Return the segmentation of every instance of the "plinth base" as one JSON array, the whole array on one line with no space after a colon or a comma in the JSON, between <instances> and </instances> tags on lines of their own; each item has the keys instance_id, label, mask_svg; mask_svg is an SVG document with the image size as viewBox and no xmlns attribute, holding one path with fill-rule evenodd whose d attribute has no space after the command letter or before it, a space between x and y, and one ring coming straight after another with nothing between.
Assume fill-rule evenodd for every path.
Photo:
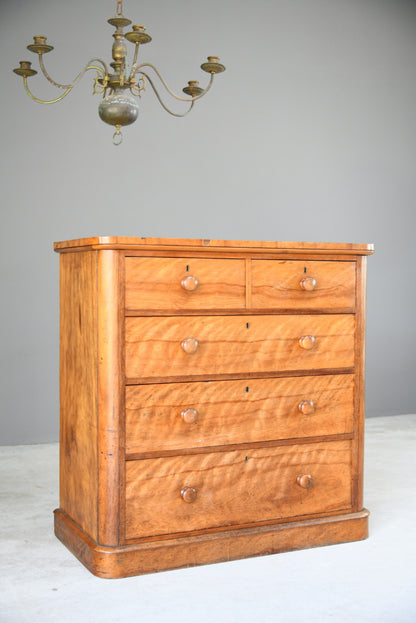
<instances>
[{"instance_id":1,"label":"plinth base","mask_svg":"<svg viewBox=\"0 0 416 623\"><path fill-rule=\"evenodd\" d=\"M361 512L241 529L232 529L207 534L147 541L115 547L104 546L96 543L84 532L61 509L55 510L55 535L94 575L105 578L118 578L233 560L361 540L368 537L368 519L369 513L365 508Z\"/></svg>"}]
</instances>

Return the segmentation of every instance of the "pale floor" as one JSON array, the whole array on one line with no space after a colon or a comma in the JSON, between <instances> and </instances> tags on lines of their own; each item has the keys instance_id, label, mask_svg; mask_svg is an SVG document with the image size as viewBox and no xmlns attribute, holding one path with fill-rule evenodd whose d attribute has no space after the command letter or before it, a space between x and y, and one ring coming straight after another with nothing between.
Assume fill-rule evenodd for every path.
<instances>
[{"instance_id":1,"label":"pale floor","mask_svg":"<svg viewBox=\"0 0 416 623\"><path fill-rule=\"evenodd\" d=\"M92 576L53 535L52 510L58 505L58 444L28 446L0 447L0 527L1 549L0 585L0 621L9 623L66 622L74 623L93 622L188 623L258 623L263 622L306 623L416 623L416 414L369 419L366 426L365 506L370 510L370 539L360 542L118 580L104 580Z\"/></svg>"}]
</instances>

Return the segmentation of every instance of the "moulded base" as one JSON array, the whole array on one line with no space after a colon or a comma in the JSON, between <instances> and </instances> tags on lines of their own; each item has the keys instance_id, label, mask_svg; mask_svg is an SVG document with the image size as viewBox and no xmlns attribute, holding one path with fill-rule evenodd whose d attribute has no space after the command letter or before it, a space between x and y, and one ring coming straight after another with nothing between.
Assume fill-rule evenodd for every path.
<instances>
[{"instance_id":1,"label":"moulded base","mask_svg":"<svg viewBox=\"0 0 416 623\"><path fill-rule=\"evenodd\" d=\"M113 547L105 546L96 543L68 516L59 509L55 510L55 535L94 575L105 578L119 578L181 568L278 553L314 547L361 540L368 537L368 520L369 512L365 508L360 512L243 529L234 529L214 533L149 541Z\"/></svg>"}]
</instances>

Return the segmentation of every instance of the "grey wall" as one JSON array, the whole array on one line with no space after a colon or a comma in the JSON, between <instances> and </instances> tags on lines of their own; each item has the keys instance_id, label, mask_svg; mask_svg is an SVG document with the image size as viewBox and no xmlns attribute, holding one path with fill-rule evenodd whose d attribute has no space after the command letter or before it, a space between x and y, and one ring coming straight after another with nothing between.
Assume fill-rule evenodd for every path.
<instances>
[{"instance_id":1,"label":"grey wall","mask_svg":"<svg viewBox=\"0 0 416 623\"><path fill-rule=\"evenodd\" d=\"M2 443L50 442L58 438L58 257L52 253L52 241L98 234L376 243L376 255L369 259L367 369L367 412L368 416L416 412L414 304L415 265L413 242L415 237L416 87L416 3L402 0L210 0L125 0L124 13L136 23L145 23L154 41L143 50L142 58L156 63L178 91L188 79L203 77L198 65L209 54L218 54L227 66L227 72L217 78L213 90L186 119L173 119L160 108L150 91L143 96L139 120L125 132L124 144L116 149L111 142L112 129L97 118L98 96L91 96L91 72L64 102L46 107L34 103L25 95L20 79L10 71L20 60L37 58L25 49L34 34L45 34L55 49L45 60L54 78L69 82L92 55L111 60L112 29L105 21L116 11L114 0L15 0L1 3L1 32L2 96L0 101L1 173L1 389ZM37 94L51 95L45 80L35 76L31 83Z\"/></svg>"}]
</instances>

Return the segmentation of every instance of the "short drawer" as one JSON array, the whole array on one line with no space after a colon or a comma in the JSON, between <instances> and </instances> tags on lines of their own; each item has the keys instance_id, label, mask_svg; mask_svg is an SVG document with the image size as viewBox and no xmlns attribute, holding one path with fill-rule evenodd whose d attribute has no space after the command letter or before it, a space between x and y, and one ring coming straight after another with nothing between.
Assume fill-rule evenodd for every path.
<instances>
[{"instance_id":1,"label":"short drawer","mask_svg":"<svg viewBox=\"0 0 416 623\"><path fill-rule=\"evenodd\" d=\"M346 368L354 366L354 316L342 314L330 315L305 315L296 316L282 315L235 316L143 317L126 317L125 322L125 337L126 375L128 379L139 379L143 377L161 377L198 375L245 374L266 372L331 368Z\"/></svg>"},{"instance_id":2,"label":"short drawer","mask_svg":"<svg viewBox=\"0 0 416 623\"><path fill-rule=\"evenodd\" d=\"M350 374L226 381L196 382L133 386L126 386L126 454L179 449L268 441L274 440L350 433L353 429L354 376Z\"/></svg>"},{"instance_id":3,"label":"short drawer","mask_svg":"<svg viewBox=\"0 0 416 623\"><path fill-rule=\"evenodd\" d=\"M147 309L151 310L210 309L216 308L220 309L245 308L245 285L246 281L244 260L223 259L185 258L153 258L127 257L125 261L126 273L126 286L125 303L128 310Z\"/></svg>"},{"instance_id":4,"label":"short drawer","mask_svg":"<svg viewBox=\"0 0 416 623\"><path fill-rule=\"evenodd\" d=\"M355 311L355 262L347 261L320 261L252 260L252 307L259 309L298 309Z\"/></svg>"},{"instance_id":5,"label":"short drawer","mask_svg":"<svg viewBox=\"0 0 416 623\"><path fill-rule=\"evenodd\" d=\"M327 513L350 509L352 504L351 441L332 441L319 443L245 450L132 461L126 462L126 539L243 524L321 513Z\"/></svg>"}]
</instances>

